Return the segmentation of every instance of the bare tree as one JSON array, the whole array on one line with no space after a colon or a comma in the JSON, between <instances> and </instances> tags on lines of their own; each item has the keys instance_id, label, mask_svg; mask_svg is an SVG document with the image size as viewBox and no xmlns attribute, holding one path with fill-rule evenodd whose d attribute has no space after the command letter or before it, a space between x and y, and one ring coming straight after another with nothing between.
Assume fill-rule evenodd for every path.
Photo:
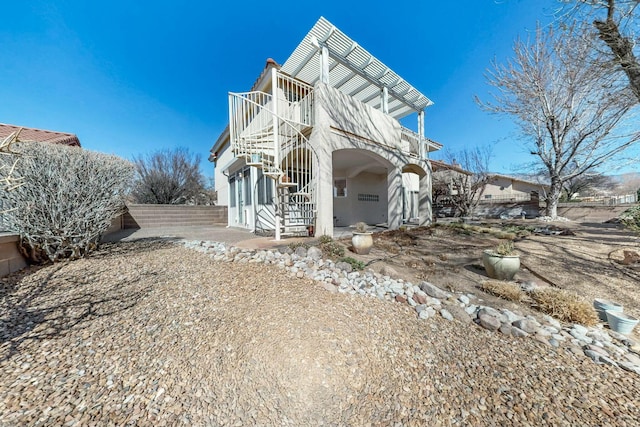
<instances>
[{"instance_id":1,"label":"bare tree","mask_svg":"<svg viewBox=\"0 0 640 427\"><path fill-rule=\"evenodd\" d=\"M563 183L570 179L593 171L615 158L640 138L640 133L628 128L635 98L621 74L607 64L593 48L593 36L569 26L556 35L553 28L537 29L534 40L526 42L518 39L514 45L514 56L503 64L494 63L487 76L488 83L497 89L492 103L484 103L478 100L480 106L488 111L513 117L519 126L526 145L548 173L550 188L547 198L546 215L557 217L557 204L562 192Z\"/></svg>"},{"instance_id":2,"label":"bare tree","mask_svg":"<svg viewBox=\"0 0 640 427\"><path fill-rule=\"evenodd\" d=\"M637 34L640 24L637 10L640 4L640 0L560 0L564 3L568 3L575 7L563 13L570 18L575 18L576 14L571 12L578 12L588 25L592 24L597 31L599 39L605 44L610 53L610 59L614 61L627 76L629 84L638 102L640 102L640 62L634 51L638 46Z\"/></svg>"},{"instance_id":3,"label":"bare tree","mask_svg":"<svg viewBox=\"0 0 640 427\"><path fill-rule=\"evenodd\" d=\"M492 153L489 146L468 148L455 152L446 152L445 159L450 165L443 164L440 171L434 172L432 187L442 192L449 191L447 196L456 209L456 216L470 216L477 206L490 178L488 167Z\"/></svg>"},{"instance_id":4,"label":"bare tree","mask_svg":"<svg viewBox=\"0 0 640 427\"><path fill-rule=\"evenodd\" d=\"M136 170L136 179L132 196L137 203L154 204L197 204L208 197L202 196L207 194L204 177L200 171L200 155L191 153L185 148L176 148L172 150L162 150L146 156L139 156L134 159Z\"/></svg>"},{"instance_id":5,"label":"bare tree","mask_svg":"<svg viewBox=\"0 0 640 427\"><path fill-rule=\"evenodd\" d=\"M587 192L601 192L614 190L617 185L616 181L612 177L600 174L601 173L596 173L592 174L585 174L576 176L566 179L563 185L564 196L568 202L578 195L583 195Z\"/></svg>"},{"instance_id":6,"label":"bare tree","mask_svg":"<svg viewBox=\"0 0 640 427\"><path fill-rule=\"evenodd\" d=\"M11 154L0 156L0 176L3 181L9 177L20 185L0 188L0 199L5 207L3 221L6 229L20 235L20 249L25 256L34 263L81 257L97 247L101 236L111 224L111 220L123 212L125 192L133 175L133 164L118 157L89 151L76 147L45 143L19 143Z\"/></svg>"}]
</instances>

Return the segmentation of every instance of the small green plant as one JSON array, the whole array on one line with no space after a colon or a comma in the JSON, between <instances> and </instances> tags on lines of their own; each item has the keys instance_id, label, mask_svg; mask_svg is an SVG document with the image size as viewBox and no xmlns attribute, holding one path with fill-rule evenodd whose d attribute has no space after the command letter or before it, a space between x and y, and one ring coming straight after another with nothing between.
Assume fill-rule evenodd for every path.
<instances>
[{"instance_id":1,"label":"small green plant","mask_svg":"<svg viewBox=\"0 0 640 427\"><path fill-rule=\"evenodd\" d=\"M508 240L499 244L494 250L497 254L504 256L514 255L515 253L515 248L513 242L514 241Z\"/></svg>"},{"instance_id":2,"label":"small green plant","mask_svg":"<svg viewBox=\"0 0 640 427\"><path fill-rule=\"evenodd\" d=\"M288 245L289 248L294 251L299 247L304 247L305 249L309 249L310 246L306 243L302 242L293 242Z\"/></svg>"},{"instance_id":3,"label":"small green plant","mask_svg":"<svg viewBox=\"0 0 640 427\"><path fill-rule=\"evenodd\" d=\"M344 257L339 259L340 262L345 262L351 265L354 270L363 270L365 267L365 263L361 261L355 259L351 257Z\"/></svg>"},{"instance_id":4,"label":"small green plant","mask_svg":"<svg viewBox=\"0 0 640 427\"><path fill-rule=\"evenodd\" d=\"M367 224L364 222L359 222L355 224L355 231L360 233L364 233L367 232L367 228L368 228Z\"/></svg>"},{"instance_id":5,"label":"small green plant","mask_svg":"<svg viewBox=\"0 0 640 427\"><path fill-rule=\"evenodd\" d=\"M331 236L327 235L323 235L319 237L319 242L320 244L324 244L329 243L333 241L333 239Z\"/></svg>"},{"instance_id":6,"label":"small green plant","mask_svg":"<svg viewBox=\"0 0 640 427\"><path fill-rule=\"evenodd\" d=\"M343 257L345 253L345 248L339 243L335 241L329 236L321 236L319 246L323 253L324 257L333 259Z\"/></svg>"}]
</instances>

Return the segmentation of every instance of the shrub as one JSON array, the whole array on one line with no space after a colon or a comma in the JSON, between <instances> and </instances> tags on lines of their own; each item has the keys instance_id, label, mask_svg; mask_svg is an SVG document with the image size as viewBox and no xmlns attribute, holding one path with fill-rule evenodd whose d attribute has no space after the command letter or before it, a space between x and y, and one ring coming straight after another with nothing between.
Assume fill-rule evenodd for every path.
<instances>
[{"instance_id":1,"label":"shrub","mask_svg":"<svg viewBox=\"0 0 640 427\"><path fill-rule=\"evenodd\" d=\"M519 302L523 300L526 295L524 291L517 284L510 282L501 281L493 280L489 280L481 283L481 289L491 294L510 301L514 301Z\"/></svg>"},{"instance_id":2,"label":"shrub","mask_svg":"<svg viewBox=\"0 0 640 427\"><path fill-rule=\"evenodd\" d=\"M345 262L351 265L354 270L363 270L365 267L365 263L361 261L355 259L351 257L343 257L338 261Z\"/></svg>"},{"instance_id":3,"label":"shrub","mask_svg":"<svg viewBox=\"0 0 640 427\"><path fill-rule=\"evenodd\" d=\"M136 203L155 204L212 204L212 195L205 185L205 180L200 170L200 155L191 153L187 148L181 147L170 150L161 150L145 156L139 156L134 159L136 174L132 195Z\"/></svg>"},{"instance_id":4,"label":"shrub","mask_svg":"<svg viewBox=\"0 0 640 427\"><path fill-rule=\"evenodd\" d=\"M1 156L0 161L4 167L0 170L1 179L6 178L11 165L16 165L12 175L21 179L21 185L10 191L2 188L0 195L5 211L3 216L4 228L19 235L21 252L32 262L39 263L69 258L73 259L81 257L97 247L100 237L109 228L112 219L124 211L124 194L133 176L133 164L118 157L84 150L80 148L46 143L20 143L16 147L17 154Z\"/></svg>"},{"instance_id":5,"label":"shrub","mask_svg":"<svg viewBox=\"0 0 640 427\"><path fill-rule=\"evenodd\" d=\"M320 244L324 244L329 243L333 241L333 239L331 236L327 235L323 235L319 237L319 242Z\"/></svg>"},{"instance_id":6,"label":"shrub","mask_svg":"<svg viewBox=\"0 0 640 427\"><path fill-rule=\"evenodd\" d=\"M640 206L635 206L628 209L623 212L619 215L620 221L627 227L635 231L640 231Z\"/></svg>"},{"instance_id":7,"label":"shrub","mask_svg":"<svg viewBox=\"0 0 640 427\"><path fill-rule=\"evenodd\" d=\"M319 246L323 253L323 256L327 258L336 258L343 257L345 253L345 248L339 243L335 241L329 236L322 236L320 239L320 244Z\"/></svg>"},{"instance_id":8,"label":"shrub","mask_svg":"<svg viewBox=\"0 0 640 427\"><path fill-rule=\"evenodd\" d=\"M577 294L569 291L550 287L536 289L529 294L535 302L534 306L541 311L554 317L560 320L582 324L587 326L591 326L598 323L598 317L594 308Z\"/></svg>"}]
</instances>

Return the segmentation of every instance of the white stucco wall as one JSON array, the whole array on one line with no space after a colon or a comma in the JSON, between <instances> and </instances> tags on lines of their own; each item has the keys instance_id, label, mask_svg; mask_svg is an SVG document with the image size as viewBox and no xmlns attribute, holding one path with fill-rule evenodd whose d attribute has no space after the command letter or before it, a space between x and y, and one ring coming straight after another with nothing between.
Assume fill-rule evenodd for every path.
<instances>
[{"instance_id":1,"label":"white stucco wall","mask_svg":"<svg viewBox=\"0 0 640 427\"><path fill-rule=\"evenodd\" d=\"M361 221L371 224L386 222L388 211L387 188L387 175L375 174L364 172L352 178L347 178L347 197L334 197L334 207L335 225L340 226L349 226ZM363 195L368 200L359 200L359 195ZM340 177L340 171L334 171L335 175ZM377 200L371 200L376 198L377 195Z\"/></svg>"}]
</instances>

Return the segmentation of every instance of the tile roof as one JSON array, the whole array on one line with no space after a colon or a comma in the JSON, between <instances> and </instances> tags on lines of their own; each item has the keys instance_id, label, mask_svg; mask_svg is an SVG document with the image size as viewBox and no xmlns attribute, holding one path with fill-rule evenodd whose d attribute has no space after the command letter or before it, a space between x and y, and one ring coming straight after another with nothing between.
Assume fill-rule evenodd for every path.
<instances>
[{"instance_id":1,"label":"tile roof","mask_svg":"<svg viewBox=\"0 0 640 427\"><path fill-rule=\"evenodd\" d=\"M21 129L18 139L23 142L46 142L71 146L81 146L78 137L74 134L24 127L0 123L0 140Z\"/></svg>"}]
</instances>

